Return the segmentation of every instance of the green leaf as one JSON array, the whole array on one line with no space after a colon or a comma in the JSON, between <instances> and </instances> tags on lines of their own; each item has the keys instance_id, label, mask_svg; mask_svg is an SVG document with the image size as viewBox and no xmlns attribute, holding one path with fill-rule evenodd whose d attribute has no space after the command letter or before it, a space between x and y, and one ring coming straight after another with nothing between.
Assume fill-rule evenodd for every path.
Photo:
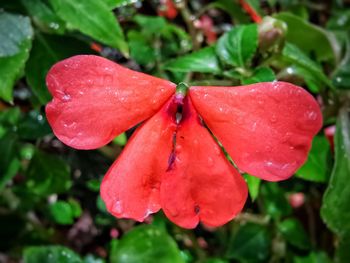
<instances>
[{"instance_id":1,"label":"green leaf","mask_svg":"<svg viewBox=\"0 0 350 263\"><path fill-rule=\"evenodd\" d=\"M345 108L341 109L337 123L335 138L335 162L328 187L324 195L321 210L321 215L326 224L332 231L341 236L350 232L350 190L349 186L350 164L350 111Z\"/></svg>"},{"instance_id":2,"label":"green leaf","mask_svg":"<svg viewBox=\"0 0 350 263\"><path fill-rule=\"evenodd\" d=\"M16 158L18 150L17 149L17 142L18 138L17 138L16 134L9 132L0 138L0 141L1 157L0 160L0 176L3 177L8 171L9 166L14 159Z\"/></svg>"},{"instance_id":3,"label":"green leaf","mask_svg":"<svg viewBox=\"0 0 350 263\"><path fill-rule=\"evenodd\" d=\"M19 107L14 107L1 111L0 112L0 124L5 126L10 127L17 125L18 122L20 117L21 112Z\"/></svg>"},{"instance_id":4,"label":"green leaf","mask_svg":"<svg viewBox=\"0 0 350 263\"><path fill-rule=\"evenodd\" d=\"M305 164L295 173L300 178L311 181L318 182L327 182L329 175L330 153L330 148L328 140L326 139L324 135L319 135L314 138L312 143L312 147L307 160Z\"/></svg>"},{"instance_id":5,"label":"green leaf","mask_svg":"<svg viewBox=\"0 0 350 263\"><path fill-rule=\"evenodd\" d=\"M50 155L37 150L34 155L29 165L27 172L27 180L26 184L29 191L35 194L42 196L46 196L55 193L64 193L71 187L70 172L69 166L62 160L54 155Z\"/></svg>"},{"instance_id":6,"label":"green leaf","mask_svg":"<svg viewBox=\"0 0 350 263\"><path fill-rule=\"evenodd\" d=\"M121 134L114 139L113 138L113 143L117 144L118 145L122 146L126 145L127 141L127 137L125 133L123 133Z\"/></svg>"},{"instance_id":7,"label":"green leaf","mask_svg":"<svg viewBox=\"0 0 350 263\"><path fill-rule=\"evenodd\" d=\"M239 228L237 232L230 241L228 245L227 257L231 259L235 259L239 260L243 262L266 262L269 255L270 248L271 242L271 238L266 227L259 225L251 223L247 223Z\"/></svg>"},{"instance_id":8,"label":"green leaf","mask_svg":"<svg viewBox=\"0 0 350 263\"><path fill-rule=\"evenodd\" d=\"M101 180L97 179L92 179L86 182L86 184L87 188L91 190L91 191L98 192L100 188Z\"/></svg>"},{"instance_id":9,"label":"green leaf","mask_svg":"<svg viewBox=\"0 0 350 263\"><path fill-rule=\"evenodd\" d=\"M167 234L163 231L153 226L144 226L146 225L136 227L125 235L118 244L115 254L111 255L115 262L122 263L151 263L155 262L168 263L180 263L184 262L174 240Z\"/></svg>"},{"instance_id":10,"label":"green leaf","mask_svg":"<svg viewBox=\"0 0 350 263\"><path fill-rule=\"evenodd\" d=\"M217 74L221 72L221 71L217 57L215 53L214 47L208 47L201 49L190 54L180 57L165 64L164 68L172 71L183 72L193 72L212 73Z\"/></svg>"},{"instance_id":11,"label":"green leaf","mask_svg":"<svg viewBox=\"0 0 350 263\"><path fill-rule=\"evenodd\" d=\"M153 43L151 43L145 38L143 34L138 31L134 30L130 30L127 35L130 48L130 54L133 59L139 64L144 65L146 65L150 63L154 63L156 60L156 54L155 49L150 45Z\"/></svg>"},{"instance_id":12,"label":"green leaf","mask_svg":"<svg viewBox=\"0 0 350 263\"><path fill-rule=\"evenodd\" d=\"M31 40L33 36L33 31L28 17L6 13L0 11L0 87L0 98L8 102L11 102L13 97L12 93L15 82L21 73L25 63L29 56L29 51L31 47Z\"/></svg>"},{"instance_id":13,"label":"green leaf","mask_svg":"<svg viewBox=\"0 0 350 263\"><path fill-rule=\"evenodd\" d=\"M345 56L336 70L334 74L332 79L334 86L338 88L339 89L350 89L350 35L347 41L346 45L347 44L346 48L347 48Z\"/></svg>"},{"instance_id":14,"label":"green leaf","mask_svg":"<svg viewBox=\"0 0 350 263\"><path fill-rule=\"evenodd\" d=\"M277 183L273 183L269 182L270 183L263 184L261 188L261 195L263 198L263 205L265 212L266 213L273 217L277 219L283 216L286 216L292 213L292 209L285 195L285 193L282 188L279 187Z\"/></svg>"},{"instance_id":15,"label":"green leaf","mask_svg":"<svg viewBox=\"0 0 350 263\"><path fill-rule=\"evenodd\" d=\"M216 52L218 56L219 56L223 63L237 67L243 68L247 66L254 55L257 49L258 43L258 31L256 23L251 25L246 25L238 26L233 28L228 32L223 35L218 41L216 48Z\"/></svg>"},{"instance_id":16,"label":"green leaf","mask_svg":"<svg viewBox=\"0 0 350 263\"><path fill-rule=\"evenodd\" d=\"M304 229L304 228L298 220L293 218L291 218L285 220L278 224L278 228L279 230L287 241L294 246L300 249L305 249L305 250L309 249L311 245L308 237Z\"/></svg>"},{"instance_id":17,"label":"green leaf","mask_svg":"<svg viewBox=\"0 0 350 263\"><path fill-rule=\"evenodd\" d=\"M67 22L70 28L76 29L89 36L110 46L120 50L124 55L128 55L128 46L124 39L123 33L118 21L111 10L110 11L103 1L87 0L82 1L78 0L49 0L55 11L60 18Z\"/></svg>"},{"instance_id":18,"label":"green leaf","mask_svg":"<svg viewBox=\"0 0 350 263\"><path fill-rule=\"evenodd\" d=\"M134 20L143 30L147 35L158 34L162 32L166 26L167 24L166 20L162 17L158 16L152 16L140 15L136 15L134 18Z\"/></svg>"},{"instance_id":19,"label":"green leaf","mask_svg":"<svg viewBox=\"0 0 350 263\"><path fill-rule=\"evenodd\" d=\"M332 261L330 260L325 252L311 252L308 256L304 257L294 257L293 263L331 263Z\"/></svg>"},{"instance_id":20,"label":"green leaf","mask_svg":"<svg viewBox=\"0 0 350 263\"><path fill-rule=\"evenodd\" d=\"M253 201L256 199L259 193L261 181L261 179L257 177L249 175L250 174L245 174L245 178L247 182L249 193L250 196Z\"/></svg>"},{"instance_id":21,"label":"green leaf","mask_svg":"<svg viewBox=\"0 0 350 263\"><path fill-rule=\"evenodd\" d=\"M328 78L322 71L321 67L306 55L296 46L290 43L286 43L286 44L282 52L283 58L288 62L296 65L309 73L305 75L303 75L307 78L308 78L308 74L312 75L313 79L317 79L323 83L323 84L333 88L332 84Z\"/></svg>"},{"instance_id":22,"label":"green leaf","mask_svg":"<svg viewBox=\"0 0 350 263\"><path fill-rule=\"evenodd\" d=\"M62 201L57 201L49 206L49 212L54 221L55 222L62 225L68 225L73 223L74 221L74 214L71 206L69 203Z\"/></svg>"},{"instance_id":23,"label":"green leaf","mask_svg":"<svg viewBox=\"0 0 350 263\"><path fill-rule=\"evenodd\" d=\"M246 85L255 83L264 82L268 82L276 80L276 77L272 69L271 69L267 67L259 67L261 68L256 68L253 73L252 76L245 78L242 79L242 84Z\"/></svg>"},{"instance_id":24,"label":"green leaf","mask_svg":"<svg viewBox=\"0 0 350 263\"><path fill-rule=\"evenodd\" d=\"M108 8L112 10L113 9L120 7L125 6L132 4L136 3L135 2L135 0L103 0L108 7Z\"/></svg>"},{"instance_id":25,"label":"green leaf","mask_svg":"<svg viewBox=\"0 0 350 263\"><path fill-rule=\"evenodd\" d=\"M348 233L340 238L339 243L337 247L336 252L335 262L340 263L348 263L350 256L350 249L349 251L350 245L350 234L348 231Z\"/></svg>"},{"instance_id":26,"label":"green leaf","mask_svg":"<svg viewBox=\"0 0 350 263\"><path fill-rule=\"evenodd\" d=\"M286 39L291 43L295 45L306 53L309 54L314 53L316 56L318 61L333 61L337 60L337 53L339 48L336 43L334 36L332 36L330 32L328 32L321 28L308 22L297 16L287 12L283 12L275 15L274 17L283 21L288 25L288 29Z\"/></svg>"},{"instance_id":27,"label":"green leaf","mask_svg":"<svg viewBox=\"0 0 350 263\"><path fill-rule=\"evenodd\" d=\"M32 140L40 138L46 135L51 133L51 129L47 122L46 117L36 110L32 110L24 116L22 117L20 122L18 125L18 133L21 138Z\"/></svg>"},{"instance_id":28,"label":"green leaf","mask_svg":"<svg viewBox=\"0 0 350 263\"><path fill-rule=\"evenodd\" d=\"M65 32L65 25L64 21L59 18L53 11L49 5L43 0L21 0L21 2L27 10L31 17L34 23L44 32L62 34Z\"/></svg>"},{"instance_id":29,"label":"green leaf","mask_svg":"<svg viewBox=\"0 0 350 263\"><path fill-rule=\"evenodd\" d=\"M71 37L57 36L42 34L37 34L33 43L33 47L28 62L27 62L25 71L26 75L26 79L33 92L39 100L41 104L45 104L52 99L46 86L45 80L47 73L53 64L59 61L74 55L91 53L91 51L86 43Z\"/></svg>"},{"instance_id":30,"label":"green leaf","mask_svg":"<svg viewBox=\"0 0 350 263\"><path fill-rule=\"evenodd\" d=\"M106 261L104 259L96 257L96 256L90 254L90 255L85 256L84 260L82 261L85 263L105 263Z\"/></svg>"},{"instance_id":31,"label":"green leaf","mask_svg":"<svg viewBox=\"0 0 350 263\"><path fill-rule=\"evenodd\" d=\"M251 21L250 17L244 11L241 7L238 1L226 0L218 0L213 3L209 4L211 7L220 9L223 11L228 13L232 19L238 22L238 24L247 23Z\"/></svg>"},{"instance_id":32,"label":"green leaf","mask_svg":"<svg viewBox=\"0 0 350 263\"><path fill-rule=\"evenodd\" d=\"M346 9L342 10L337 10L336 12L332 12L332 16L330 18L327 22L327 27L328 29L337 30L341 30L348 31L349 33L350 27L350 11L349 9Z\"/></svg>"},{"instance_id":33,"label":"green leaf","mask_svg":"<svg viewBox=\"0 0 350 263\"><path fill-rule=\"evenodd\" d=\"M61 246L37 246L35 247L29 247L24 250L24 258L23 256L24 263L78 263L82 263L81 259L76 253L69 249L65 247Z\"/></svg>"}]
</instances>

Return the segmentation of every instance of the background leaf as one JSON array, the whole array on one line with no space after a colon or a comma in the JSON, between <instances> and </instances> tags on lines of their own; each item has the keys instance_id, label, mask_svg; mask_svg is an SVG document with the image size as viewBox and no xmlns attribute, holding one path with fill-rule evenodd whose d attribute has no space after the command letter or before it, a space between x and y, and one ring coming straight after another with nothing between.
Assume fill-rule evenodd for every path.
<instances>
[{"instance_id":1,"label":"background leaf","mask_svg":"<svg viewBox=\"0 0 350 263\"><path fill-rule=\"evenodd\" d=\"M14 84L16 80L20 75L25 63L29 56L29 51L31 47L31 40L33 36L33 31L28 17L8 13L4 12L0 12L0 80L0 98L8 102L12 101L13 94L12 93Z\"/></svg>"},{"instance_id":2,"label":"background leaf","mask_svg":"<svg viewBox=\"0 0 350 263\"><path fill-rule=\"evenodd\" d=\"M331 230L341 236L350 231L350 209L348 200L350 200L350 187L343 187L348 184L350 172L350 116L347 108L343 108L337 121L337 125L335 139L335 164L333 169L328 187L323 198L321 213L323 219Z\"/></svg>"},{"instance_id":3,"label":"background leaf","mask_svg":"<svg viewBox=\"0 0 350 263\"><path fill-rule=\"evenodd\" d=\"M175 242L164 232L158 228L150 226L140 226L135 228L126 235L118 244L117 250L115 255L113 255L115 262L124 263L137 263L139 262L150 263L155 261L165 263L180 263L184 262L181 257L178 249Z\"/></svg>"},{"instance_id":4,"label":"background leaf","mask_svg":"<svg viewBox=\"0 0 350 263\"><path fill-rule=\"evenodd\" d=\"M24 263L39 263L37 262L44 263L82 263L81 259L76 253L69 249L62 246L39 246L37 247L30 247L25 249L24 252Z\"/></svg>"},{"instance_id":5,"label":"background leaf","mask_svg":"<svg viewBox=\"0 0 350 263\"><path fill-rule=\"evenodd\" d=\"M223 63L234 66L243 68L249 63L256 51L258 43L258 33L256 25L252 24L253 25L242 26L238 26L233 28L228 32L223 35L218 41L216 48L216 52L218 56L219 56Z\"/></svg>"},{"instance_id":6,"label":"background leaf","mask_svg":"<svg viewBox=\"0 0 350 263\"><path fill-rule=\"evenodd\" d=\"M295 45L302 50L307 54L314 53L319 61L325 61L330 60L334 62L339 59L338 54L339 47L331 33L319 27L308 22L297 16L287 12L283 12L273 16L283 21L288 25L288 29L286 39L291 43ZM306 32L308 33L301 36L300 32Z\"/></svg>"},{"instance_id":7,"label":"background leaf","mask_svg":"<svg viewBox=\"0 0 350 263\"><path fill-rule=\"evenodd\" d=\"M49 0L55 11L60 18L67 22L70 28L79 30L83 33L93 38L119 50L126 55L128 54L128 47L124 39L123 33L117 20L113 14L108 8L103 1L85 0L86 1L72 0ZM80 16L76 16L78 12ZM84 20L80 18L84 16Z\"/></svg>"},{"instance_id":8,"label":"background leaf","mask_svg":"<svg viewBox=\"0 0 350 263\"><path fill-rule=\"evenodd\" d=\"M220 66L213 47L207 47L176 59L168 62L165 66L166 69L179 72L192 72L213 73L220 73Z\"/></svg>"}]
</instances>

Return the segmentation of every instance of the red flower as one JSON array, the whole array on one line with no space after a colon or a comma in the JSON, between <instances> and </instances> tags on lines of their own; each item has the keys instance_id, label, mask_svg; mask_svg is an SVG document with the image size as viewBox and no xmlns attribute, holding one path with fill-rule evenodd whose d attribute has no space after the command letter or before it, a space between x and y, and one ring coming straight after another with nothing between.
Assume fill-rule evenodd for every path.
<instances>
[{"instance_id":1,"label":"red flower","mask_svg":"<svg viewBox=\"0 0 350 263\"><path fill-rule=\"evenodd\" d=\"M213 21L211 17L207 15L204 15L200 17L200 19L195 21L195 26L203 31L203 33L206 39L206 42L209 44L215 43L217 39L217 35L215 30Z\"/></svg>"},{"instance_id":2,"label":"red flower","mask_svg":"<svg viewBox=\"0 0 350 263\"><path fill-rule=\"evenodd\" d=\"M166 17L170 19L174 19L177 16L178 12L175 5L172 0L160 0L160 4L157 11L158 15L161 16Z\"/></svg>"},{"instance_id":3,"label":"red flower","mask_svg":"<svg viewBox=\"0 0 350 263\"><path fill-rule=\"evenodd\" d=\"M269 181L283 180L291 176L306 160L312 138L318 131L322 124L321 112L315 100L303 89L285 82L262 83L237 87L190 87L187 96L184 90L176 89L176 85L168 81L130 70L101 57L83 55L63 60L52 67L47 76L47 85L54 99L46 106L47 117L56 136L67 145L79 149L92 149L100 147L111 141L117 135L143 121L133 135L122 153L106 174L101 186L101 195L106 204L108 211L117 217L132 218L141 222L151 213L155 213L162 208L169 219L178 225L187 228L194 228L200 221L210 226L219 226L231 220L243 207L247 197L247 187L240 174L230 163L209 130L213 133L229 154L239 169Z\"/></svg>"}]
</instances>

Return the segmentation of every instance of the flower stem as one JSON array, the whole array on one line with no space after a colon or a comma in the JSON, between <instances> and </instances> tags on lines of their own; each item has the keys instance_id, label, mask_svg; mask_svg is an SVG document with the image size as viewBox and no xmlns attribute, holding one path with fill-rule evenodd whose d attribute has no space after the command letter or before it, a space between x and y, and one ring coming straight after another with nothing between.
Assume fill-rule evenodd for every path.
<instances>
[{"instance_id":1,"label":"flower stem","mask_svg":"<svg viewBox=\"0 0 350 263\"><path fill-rule=\"evenodd\" d=\"M248 14L255 23L260 23L262 20L261 16L257 13L255 9L247 2L244 0L239 0L239 2L242 7Z\"/></svg>"}]
</instances>

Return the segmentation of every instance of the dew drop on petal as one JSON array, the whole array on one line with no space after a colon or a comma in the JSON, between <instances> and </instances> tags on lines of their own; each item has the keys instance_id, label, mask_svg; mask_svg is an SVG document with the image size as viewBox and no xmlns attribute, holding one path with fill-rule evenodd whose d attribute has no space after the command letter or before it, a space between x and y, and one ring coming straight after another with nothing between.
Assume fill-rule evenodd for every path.
<instances>
[{"instance_id":1,"label":"dew drop on petal","mask_svg":"<svg viewBox=\"0 0 350 263\"><path fill-rule=\"evenodd\" d=\"M209 156L207 162L209 167L213 167L214 165L214 160L210 157Z\"/></svg>"},{"instance_id":2,"label":"dew drop on petal","mask_svg":"<svg viewBox=\"0 0 350 263\"><path fill-rule=\"evenodd\" d=\"M121 214L123 211L122 207L122 203L119 199L118 201L116 201L114 206L113 211L118 214Z\"/></svg>"},{"instance_id":3,"label":"dew drop on petal","mask_svg":"<svg viewBox=\"0 0 350 263\"><path fill-rule=\"evenodd\" d=\"M277 122L277 118L276 115L272 115L270 118L270 122L272 123L276 123Z\"/></svg>"}]
</instances>

